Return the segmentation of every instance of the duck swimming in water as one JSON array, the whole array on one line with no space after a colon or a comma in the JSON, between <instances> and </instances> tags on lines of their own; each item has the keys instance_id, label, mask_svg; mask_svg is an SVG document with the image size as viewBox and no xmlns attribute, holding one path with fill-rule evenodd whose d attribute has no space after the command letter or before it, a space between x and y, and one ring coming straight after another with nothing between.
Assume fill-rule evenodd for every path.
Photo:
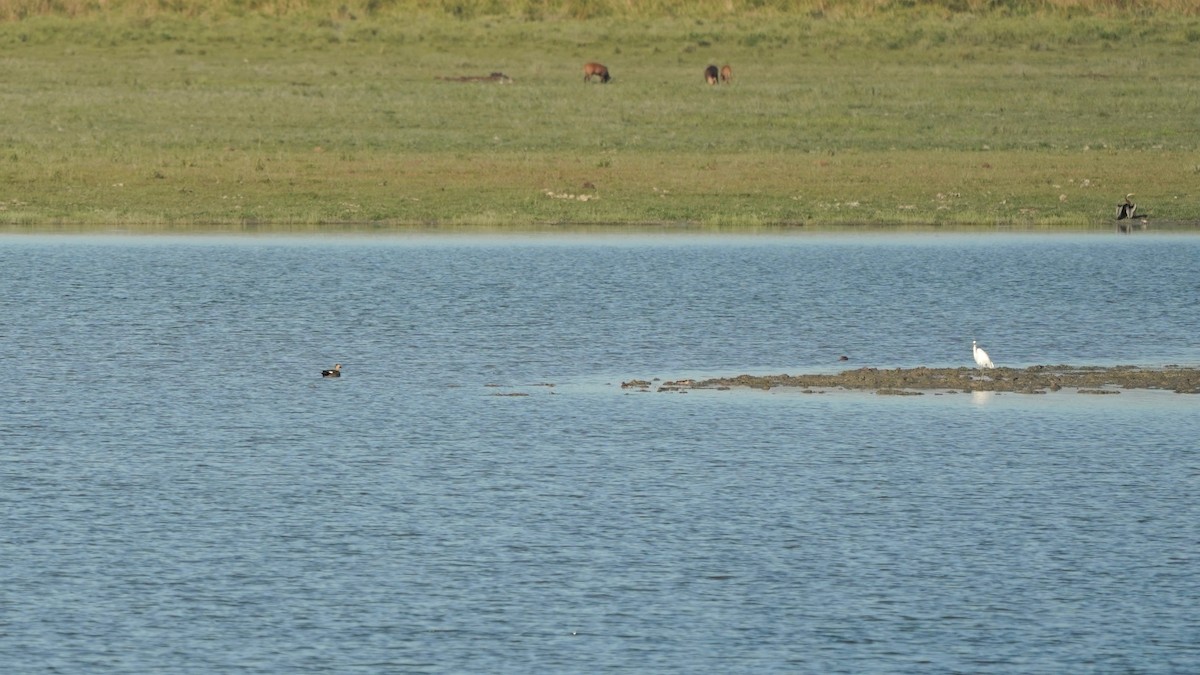
<instances>
[{"instance_id":1,"label":"duck swimming in water","mask_svg":"<svg viewBox=\"0 0 1200 675\"><path fill-rule=\"evenodd\" d=\"M340 377L342 364L338 363L331 369L321 371L321 375L326 378L333 377Z\"/></svg>"}]
</instances>

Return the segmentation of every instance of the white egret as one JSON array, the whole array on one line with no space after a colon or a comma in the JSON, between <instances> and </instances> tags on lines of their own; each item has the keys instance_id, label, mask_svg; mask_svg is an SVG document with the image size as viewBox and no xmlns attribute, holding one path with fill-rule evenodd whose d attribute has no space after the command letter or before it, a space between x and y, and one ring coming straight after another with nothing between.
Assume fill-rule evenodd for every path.
<instances>
[{"instance_id":1,"label":"white egret","mask_svg":"<svg viewBox=\"0 0 1200 675\"><path fill-rule=\"evenodd\" d=\"M981 368L985 368L990 369L995 367L989 356L982 348L978 347L977 343L974 339L972 343L974 359L977 365Z\"/></svg>"}]
</instances>

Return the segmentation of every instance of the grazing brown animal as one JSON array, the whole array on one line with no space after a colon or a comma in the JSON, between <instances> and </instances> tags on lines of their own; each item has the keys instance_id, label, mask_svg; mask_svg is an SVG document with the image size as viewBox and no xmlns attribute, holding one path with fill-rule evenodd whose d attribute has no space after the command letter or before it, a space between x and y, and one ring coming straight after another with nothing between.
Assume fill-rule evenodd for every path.
<instances>
[{"instance_id":1,"label":"grazing brown animal","mask_svg":"<svg viewBox=\"0 0 1200 675\"><path fill-rule=\"evenodd\" d=\"M583 68L584 72L584 82L590 82L593 76L599 76L601 83L608 83L611 78L608 68L601 64L593 62L585 63Z\"/></svg>"},{"instance_id":2,"label":"grazing brown animal","mask_svg":"<svg viewBox=\"0 0 1200 675\"><path fill-rule=\"evenodd\" d=\"M732 83L732 70L730 65L724 65L721 69L720 74L722 82L728 84Z\"/></svg>"},{"instance_id":3,"label":"grazing brown animal","mask_svg":"<svg viewBox=\"0 0 1200 675\"><path fill-rule=\"evenodd\" d=\"M718 81L718 68L714 65L709 65L704 72L706 81L708 85L715 85Z\"/></svg>"}]
</instances>

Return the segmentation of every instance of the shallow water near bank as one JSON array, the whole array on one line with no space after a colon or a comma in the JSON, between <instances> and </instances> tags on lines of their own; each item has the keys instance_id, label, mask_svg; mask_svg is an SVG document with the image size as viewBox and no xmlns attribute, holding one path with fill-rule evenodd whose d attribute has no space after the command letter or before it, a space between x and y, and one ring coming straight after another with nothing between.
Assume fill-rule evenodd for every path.
<instances>
[{"instance_id":1,"label":"shallow water near bank","mask_svg":"<svg viewBox=\"0 0 1200 675\"><path fill-rule=\"evenodd\" d=\"M1200 667L1197 476L1200 405L1188 394L1125 391L1116 396L982 392L899 397L857 392L746 391L632 392L619 387L627 380L971 364L970 341L977 338L998 364L1199 365L1200 237L996 234L717 236L516 236L290 237L0 236L0 357L13 368L0 383L0 479L7 575L0 663L30 671L719 672L1190 671ZM344 377L319 378L336 361Z\"/></svg>"}]
</instances>

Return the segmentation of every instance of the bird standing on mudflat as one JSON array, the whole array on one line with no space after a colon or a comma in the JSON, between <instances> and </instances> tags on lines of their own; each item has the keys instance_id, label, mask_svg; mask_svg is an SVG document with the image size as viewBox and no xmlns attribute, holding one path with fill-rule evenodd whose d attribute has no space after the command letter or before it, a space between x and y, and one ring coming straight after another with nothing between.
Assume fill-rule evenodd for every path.
<instances>
[{"instance_id":1,"label":"bird standing on mudflat","mask_svg":"<svg viewBox=\"0 0 1200 675\"><path fill-rule=\"evenodd\" d=\"M978 347L977 342L973 340L972 343L974 359L977 365L981 368L991 369L995 367L988 354L982 348Z\"/></svg>"}]
</instances>

